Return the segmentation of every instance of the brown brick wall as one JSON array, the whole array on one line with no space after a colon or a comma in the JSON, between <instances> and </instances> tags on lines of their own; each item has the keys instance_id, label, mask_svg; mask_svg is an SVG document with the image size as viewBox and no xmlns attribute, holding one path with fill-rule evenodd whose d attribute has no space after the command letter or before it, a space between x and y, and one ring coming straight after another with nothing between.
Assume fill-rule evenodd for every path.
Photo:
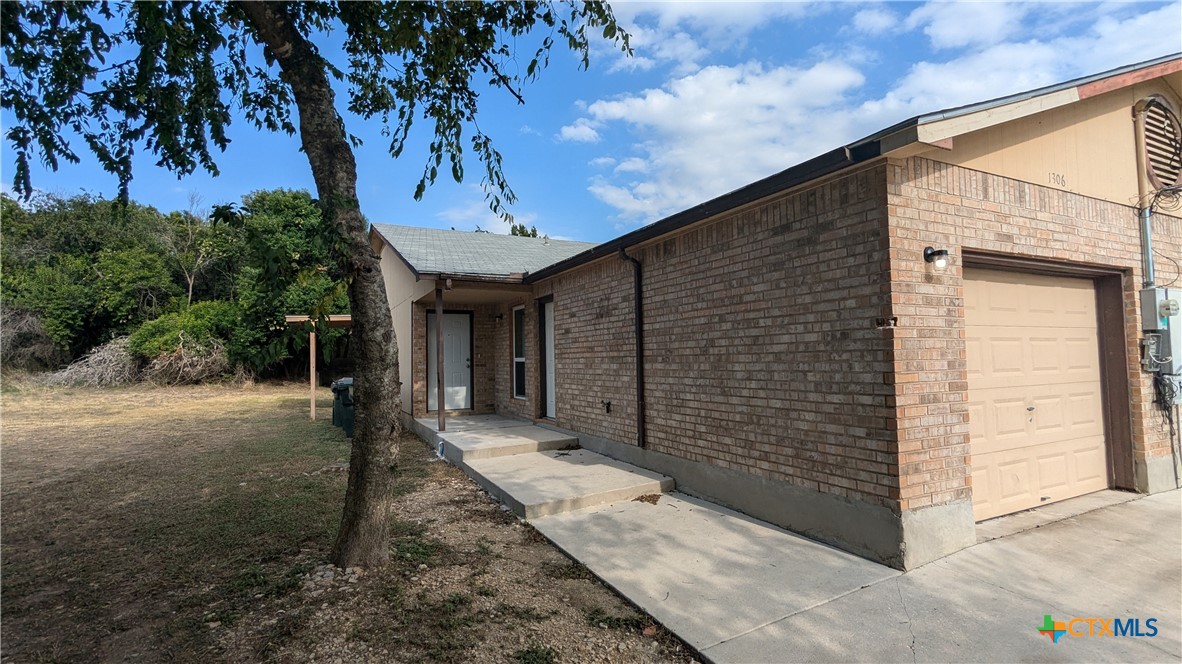
<instances>
[{"instance_id":1,"label":"brown brick wall","mask_svg":"<svg viewBox=\"0 0 1182 664\"><path fill-rule=\"evenodd\" d=\"M891 306L899 327L892 331L900 459L901 509L910 509L970 498L966 352L965 348L961 250L968 249L1043 259L1116 267L1124 270L1125 311L1135 456L1169 455L1167 435L1151 405L1152 384L1139 369L1140 320L1136 299L1141 280L1138 222L1134 208L921 158L889 161L887 190L890 220ZM1182 256L1182 223L1176 218L1158 217L1153 240L1162 255ZM934 273L922 259L923 248L929 245L953 250L953 263L944 273ZM1161 260L1163 277L1172 274L1172 264Z\"/></svg>"},{"instance_id":2,"label":"brown brick wall","mask_svg":"<svg viewBox=\"0 0 1182 664\"><path fill-rule=\"evenodd\" d=\"M648 435L648 449L838 495L891 506L897 496L894 434L887 426L891 420L888 345L874 321L888 308L884 274L886 262L885 165L881 164L735 213L633 252L644 264ZM558 318L559 425L621 442L635 442L632 267L621 259L608 259L556 277L538 290L554 293ZM601 400L612 401L612 414L604 413Z\"/></svg>"},{"instance_id":3,"label":"brown brick wall","mask_svg":"<svg viewBox=\"0 0 1182 664\"><path fill-rule=\"evenodd\" d=\"M531 419L537 415L538 371L537 357L538 329L537 311L533 296L523 296L500 306L497 311L504 318L496 325L494 340L496 393L495 391L496 412L506 415ZM517 306L523 306L525 314L526 377L526 399L513 398L512 372L513 368L513 308Z\"/></svg>"},{"instance_id":4,"label":"brown brick wall","mask_svg":"<svg viewBox=\"0 0 1182 664\"><path fill-rule=\"evenodd\" d=\"M470 308L474 312L473 325L473 377L474 381L473 408L476 413L493 413L496 408L496 347L495 343L497 328L500 323L494 318L500 313L499 308L493 305L477 305Z\"/></svg>"},{"instance_id":5,"label":"brown brick wall","mask_svg":"<svg viewBox=\"0 0 1182 664\"><path fill-rule=\"evenodd\" d=\"M426 306L417 303L412 306L412 360L413 364L412 377L413 382L412 397L413 404L412 414L415 418L427 416L427 386L426 373L427 369L426 350Z\"/></svg>"},{"instance_id":6,"label":"brown brick wall","mask_svg":"<svg viewBox=\"0 0 1182 664\"><path fill-rule=\"evenodd\" d=\"M562 275L536 287L536 296L553 295L555 320L556 422L559 426L622 442L634 442L636 438L636 414L632 266L620 258L611 258ZM537 367L537 345L533 343L532 366ZM611 412L607 413L603 401L611 401Z\"/></svg>"}]
</instances>

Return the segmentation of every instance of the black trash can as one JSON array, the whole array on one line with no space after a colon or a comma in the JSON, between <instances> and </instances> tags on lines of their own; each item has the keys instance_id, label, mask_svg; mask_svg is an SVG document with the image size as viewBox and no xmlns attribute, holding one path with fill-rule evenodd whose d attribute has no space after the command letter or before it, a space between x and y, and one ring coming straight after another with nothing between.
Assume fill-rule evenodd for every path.
<instances>
[{"instance_id":1,"label":"black trash can","mask_svg":"<svg viewBox=\"0 0 1182 664\"><path fill-rule=\"evenodd\" d=\"M342 427L347 437L352 437L354 430L354 405L352 389L353 380L350 376L334 381L331 385L331 389L334 395L332 425Z\"/></svg>"}]
</instances>

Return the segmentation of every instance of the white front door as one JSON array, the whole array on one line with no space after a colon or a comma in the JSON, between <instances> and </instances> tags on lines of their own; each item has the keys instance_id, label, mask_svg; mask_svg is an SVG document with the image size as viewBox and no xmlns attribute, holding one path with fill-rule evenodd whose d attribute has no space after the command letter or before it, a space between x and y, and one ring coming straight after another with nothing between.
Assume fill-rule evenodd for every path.
<instances>
[{"instance_id":1,"label":"white front door","mask_svg":"<svg viewBox=\"0 0 1182 664\"><path fill-rule=\"evenodd\" d=\"M461 313L444 313L444 331L445 410L463 410L472 408L471 335L471 318L469 314ZM427 319L427 362L428 410L437 410L438 393L435 315L429 312Z\"/></svg>"},{"instance_id":2,"label":"white front door","mask_svg":"<svg viewBox=\"0 0 1182 664\"><path fill-rule=\"evenodd\" d=\"M544 376L544 391L545 407L544 416L548 418L554 418L556 411L555 382L555 345L554 322L554 303L550 301L542 304L543 330Z\"/></svg>"}]
</instances>

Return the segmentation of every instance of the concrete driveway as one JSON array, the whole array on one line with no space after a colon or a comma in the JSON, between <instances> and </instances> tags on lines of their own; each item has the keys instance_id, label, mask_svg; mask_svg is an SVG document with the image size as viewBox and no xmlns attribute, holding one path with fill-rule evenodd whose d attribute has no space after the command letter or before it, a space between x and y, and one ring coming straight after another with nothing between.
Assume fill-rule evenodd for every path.
<instances>
[{"instance_id":1,"label":"concrete driveway","mask_svg":"<svg viewBox=\"0 0 1182 664\"><path fill-rule=\"evenodd\" d=\"M657 505L630 502L537 519L531 522L544 534L714 662L922 662L999 661L1046 662L1097 661L1182 661L1182 493L1173 491L1109 506L987 541L904 575L708 503L677 494L663 496ZM1056 643L1038 632L1046 615L1064 623L1073 618L1138 619L1143 633L1154 617L1157 636L1064 636ZM1087 627L1076 622L1074 632Z\"/></svg>"}]
</instances>

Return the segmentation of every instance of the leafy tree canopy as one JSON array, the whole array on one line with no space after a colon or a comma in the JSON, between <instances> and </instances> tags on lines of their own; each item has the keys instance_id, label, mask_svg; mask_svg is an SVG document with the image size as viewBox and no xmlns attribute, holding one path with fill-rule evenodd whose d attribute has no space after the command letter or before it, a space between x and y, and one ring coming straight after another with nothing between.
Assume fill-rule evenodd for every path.
<instances>
[{"instance_id":1,"label":"leafy tree canopy","mask_svg":"<svg viewBox=\"0 0 1182 664\"><path fill-rule=\"evenodd\" d=\"M165 263L160 236L167 227L165 216L153 208L132 203L125 205L87 195L68 197L41 194L23 207L5 196L3 200L0 252L0 293L8 305L37 314L51 339L60 347L74 355L161 312L179 291Z\"/></svg>"},{"instance_id":2,"label":"leafy tree canopy","mask_svg":"<svg viewBox=\"0 0 1182 664\"><path fill-rule=\"evenodd\" d=\"M192 210L163 213L133 201L123 204L87 195L68 197L40 195L23 205L1 196L0 255L0 291L5 307L30 313L40 321L51 341L74 358L98 344L131 331L158 340L154 344L136 344L136 353L148 359L177 341L178 333L192 327L191 340L205 336L204 328L216 330L233 360L263 374L306 345L307 335L284 325L284 313L349 313L343 266L332 244L340 240L323 218L315 199L306 191L278 189L252 192L242 198L240 226L214 225ZM345 331L334 329L321 332L326 359L332 358ZM203 324L202 312L218 312L219 326ZM168 334L138 330L155 320L155 329L163 325Z\"/></svg>"},{"instance_id":3,"label":"leafy tree canopy","mask_svg":"<svg viewBox=\"0 0 1182 664\"><path fill-rule=\"evenodd\" d=\"M511 223L510 230L510 234L515 236L532 237L538 237L538 232L535 226L526 227L524 223Z\"/></svg>"},{"instance_id":4,"label":"leafy tree canopy","mask_svg":"<svg viewBox=\"0 0 1182 664\"><path fill-rule=\"evenodd\" d=\"M262 59L253 55L252 44L265 42L239 2L102 2L80 1L65 3L10 3L0 15L5 59L0 104L17 118L4 134L15 154L14 187L22 196L32 193L29 162L37 158L55 170L61 161L78 162L79 156L67 136L77 134L105 168L119 177L121 197L126 198L135 150L145 147L163 167L183 176L200 168L217 175L215 153L229 146L227 131L237 108L249 123L260 129L296 133L292 90L275 66L276 54L265 48ZM346 92L348 111L382 123L391 156L400 157L415 121L427 122L434 133L415 195L418 199L444 168L458 182L464 175L464 153L469 149L483 166L482 181L494 211L501 213L515 198L501 171L501 156L475 122L479 95L484 85L507 91L521 102L520 84L533 80L547 64L555 41L565 42L588 66L589 31L595 30L628 50L627 35L618 30L607 3L493 2L283 2L281 9L310 43L335 32L344 52L331 62L314 47L313 54ZM541 43L519 62L515 48L518 38L536 30Z\"/></svg>"}]
</instances>

